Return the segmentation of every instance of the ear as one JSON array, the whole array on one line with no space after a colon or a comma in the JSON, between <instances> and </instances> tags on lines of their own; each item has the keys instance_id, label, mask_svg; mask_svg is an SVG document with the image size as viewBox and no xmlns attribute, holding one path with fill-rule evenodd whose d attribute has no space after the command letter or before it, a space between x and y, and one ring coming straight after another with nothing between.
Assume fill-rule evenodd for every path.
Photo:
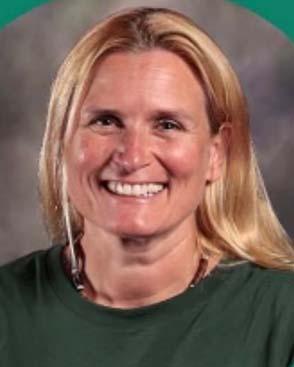
<instances>
[{"instance_id":1,"label":"ear","mask_svg":"<svg viewBox=\"0 0 294 367\"><path fill-rule=\"evenodd\" d=\"M219 179L222 175L227 157L227 153L229 145L229 142L231 134L231 125L228 123L224 123L220 128L218 133L211 138L210 154L209 159L209 165L206 180L207 178L207 182L213 182Z\"/></svg>"}]
</instances>

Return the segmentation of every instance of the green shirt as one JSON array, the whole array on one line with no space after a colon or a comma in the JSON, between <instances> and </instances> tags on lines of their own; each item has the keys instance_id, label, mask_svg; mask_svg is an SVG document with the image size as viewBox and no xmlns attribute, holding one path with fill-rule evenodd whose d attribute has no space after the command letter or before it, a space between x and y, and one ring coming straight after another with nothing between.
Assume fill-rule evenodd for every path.
<instances>
[{"instance_id":1,"label":"green shirt","mask_svg":"<svg viewBox=\"0 0 294 367\"><path fill-rule=\"evenodd\" d=\"M112 367L116 366L129 367L191 367L287 367L294 363L294 273L263 269L247 262L230 268L219 267L194 288L190 288L181 294L170 299L153 305L129 310L114 309L90 303L79 295L65 275L60 260L61 247L57 246L47 251L39 251L0 268L0 366L11 367L29 366L48 367Z\"/></svg>"}]
</instances>

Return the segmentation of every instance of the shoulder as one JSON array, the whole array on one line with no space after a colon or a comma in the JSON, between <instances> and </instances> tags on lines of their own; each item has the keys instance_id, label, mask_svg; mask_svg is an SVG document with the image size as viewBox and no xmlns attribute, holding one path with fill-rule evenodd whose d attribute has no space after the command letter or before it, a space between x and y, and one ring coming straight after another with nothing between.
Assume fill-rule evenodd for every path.
<instances>
[{"instance_id":1,"label":"shoulder","mask_svg":"<svg viewBox=\"0 0 294 367\"><path fill-rule=\"evenodd\" d=\"M269 353L277 353L283 351L284 356L288 355L288 363L294 362L294 272L269 269L262 269L253 265L252 273L255 280L255 285L253 294L254 304L254 316L255 324L259 327L256 327L256 334L266 333L270 349Z\"/></svg>"},{"instance_id":2,"label":"shoulder","mask_svg":"<svg viewBox=\"0 0 294 367\"><path fill-rule=\"evenodd\" d=\"M276 321L277 324L285 324L293 330L293 339L294 337L294 272L270 269L260 267L252 263L242 263L244 264L229 267L225 266L221 268L220 272L225 280L222 290L222 296L224 303L224 307L233 307L249 317L256 322L263 321L269 323Z\"/></svg>"},{"instance_id":3,"label":"shoulder","mask_svg":"<svg viewBox=\"0 0 294 367\"><path fill-rule=\"evenodd\" d=\"M39 250L0 267L0 308L5 306L9 308L10 306L17 305L19 306L25 302L29 303L34 301L46 283L48 278L48 261L52 253L56 252L60 246L55 246L45 250Z\"/></svg>"},{"instance_id":4,"label":"shoulder","mask_svg":"<svg viewBox=\"0 0 294 367\"><path fill-rule=\"evenodd\" d=\"M23 270L29 268L34 263L35 263L45 255L51 250L51 248L47 248L49 249L35 251L23 256L16 259L5 264L0 266L0 276L2 276L6 274L17 274L21 268Z\"/></svg>"},{"instance_id":5,"label":"shoulder","mask_svg":"<svg viewBox=\"0 0 294 367\"><path fill-rule=\"evenodd\" d=\"M274 314L273 316L280 321L284 320L285 323L290 325L293 332L293 339L294 337L294 271L285 271L269 269L258 269L255 270L257 279L259 279L259 288L264 287L265 291L264 292L266 296L265 300L269 302L272 306Z\"/></svg>"},{"instance_id":6,"label":"shoulder","mask_svg":"<svg viewBox=\"0 0 294 367\"><path fill-rule=\"evenodd\" d=\"M244 287L243 291L252 297L256 300L261 301L263 300L269 302L277 307L284 307L289 308L289 304L294 307L294 271L288 271L265 268L259 266L251 263L248 263L240 266L244 268L239 270L244 273L242 280L244 281Z\"/></svg>"},{"instance_id":7,"label":"shoulder","mask_svg":"<svg viewBox=\"0 0 294 367\"><path fill-rule=\"evenodd\" d=\"M257 325L272 332L279 332L280 335L287 335L290 341L294 344L294 272L262 268L253 264L247 264L239 271L244 273L239 278L239 284L237 281L235 290L237 295L236 300L241 300L241 304L240 308L246 313L249 319Z\"/></svg>"},{"instance_id":8,"label":"shoulder","mask_svg":"<svg viewBox=\"0 0 294 367\"><path fill-rule=\"evenodd\" d=\"M267 297L286 294L291 290L293 291L294 283L294 267L293 271L287 270L280 270L261 267L253 263L245 262L236 266L228 265L221 266L221 273L225 273L229 278L233 277L236 287L239 283L243 287L243 291L253 292L262 291L263 295ZM290 297L294 302L294 294L293 293L288 295L288 301Z\"/></svg>"},{"instance_id":9,"label":"shoulder","mask_svg":"<svg viewBox=\"0 0 294 367\"><path fill-rule=\"evenodd\" d=\"M221 265L218 272L220 281L219 286L211 298L210 307L210 316L217 314L219 319L220 330L225 330L226 335L229 335L237 346L241 345L243 350L260 357L262 355L266 356L271 362L271 366L287 366L294 358L294 273L290 271L285 271L263 268L248 262L237 265Z\"/></svg>"},{"instance_id":10,"label":"shoulder","mask_svg":"<svg viewBox=\"0 0 294 367\"><path fill-rule=\"evenodd\" d=\"M284 300L288 305L289 301L294 303L294 270L291 271L261 268L262 267L250 264L251 272L251 280L255 286L255 287L264 289L265 293L268 297L278 297L282 303Z\"/></svg>"},{"instance_id":11,"label":"shoulder","mask_svg":"<svg viewBox=\"0 0 294 367\"><path fill-rule=\"evenodd\" d=\"M0 267L0 351L4 344L9 334L16 335L13 330L17 331L23 320L27 319L38 294L40 288L39 284L45 276L46 270L46 259L47 255L50 250L45 250L32 253Z\"/></svg>"}]
</instances>

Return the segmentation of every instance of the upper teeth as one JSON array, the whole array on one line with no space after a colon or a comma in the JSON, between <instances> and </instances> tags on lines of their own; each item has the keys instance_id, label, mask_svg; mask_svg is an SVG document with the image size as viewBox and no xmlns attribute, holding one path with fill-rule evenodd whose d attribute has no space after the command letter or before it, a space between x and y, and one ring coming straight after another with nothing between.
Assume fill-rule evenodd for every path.
<instances>
[{"instance_id":1,"label":"upper teeth","mask_svg":"<svg viewBox=\"0 0 294 367\"><path fill-rule=\"evenodd\" d=\"M163 190L165 185L161 184L154 183L142 184L128 184L122 183L115 181L108 181L106 185L109 190L117 194L123 195L134 196L148 196L153 195Z\"/></svg>"}]
</instances>

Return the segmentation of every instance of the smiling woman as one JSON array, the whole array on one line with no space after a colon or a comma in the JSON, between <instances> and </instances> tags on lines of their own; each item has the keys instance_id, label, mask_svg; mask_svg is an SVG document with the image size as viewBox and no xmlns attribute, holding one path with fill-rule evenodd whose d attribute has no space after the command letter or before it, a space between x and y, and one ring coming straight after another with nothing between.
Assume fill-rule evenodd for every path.
<instances>
[{"instance_id":1,"label":"smiling woman","mask_svg":"<svg viewBox=\"0 0 294 367\"><path fill-rule=\"evenodd\" d=\"M93 226L95 238L101 230L106 231L121 237L136 237L151 236L154 240L170 233L174 233L181 223L182 235L195 231L196 227L194 213L200 202L207 181L214 181L220 174L221 138L219 134L211 136L206 111L204 94L200 84L187 64L175 54L162 50L153 50L137 53L116 53L109 56L96 66L94 79L81 108L81 119L72 125L65 140L65 164L67 168L68 193L77 210L83 217L84 241L86 241L89 226ZM178 196L183 200L178 206Z\"/></svg>"},{"instance_id":2,"label":"smiling woman","mask_svg":"<svg viewBox=\"0 0 294 367\"><path fill-rule=\"evenodd\" d=\"M291 243L272 211L257 165L252 146L245 99L236 76L225 57L212 40L188 18L171 10L155 8L136 8L111 16L97 25L74 48L61 67L53 87L40 162L40 186L47 226L52 239L59 244L50 250L36 253L0 269L0 278L2 353L0 359L6 367L36 361L43 366L112 366L118 364L124 366L216 366L287 367L294 359L293 351L294 343L293 287L294 251ZM32 336L24 341L18 332L19 328ZM43 351L50 344L54 352Z\"/></svg>"}]
</instances>

